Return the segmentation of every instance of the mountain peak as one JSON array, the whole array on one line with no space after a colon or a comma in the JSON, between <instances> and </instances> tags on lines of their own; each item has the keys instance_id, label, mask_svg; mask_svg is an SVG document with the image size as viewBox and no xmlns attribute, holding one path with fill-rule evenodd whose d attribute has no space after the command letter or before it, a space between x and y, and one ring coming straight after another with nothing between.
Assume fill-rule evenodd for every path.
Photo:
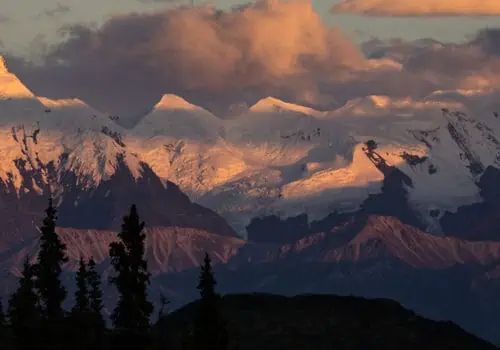
<instances>
[{"instance_id":1,"label":"mountain peak","mask_svg":"<svg viewBox=\"0 0 500 350\"><path fill-rule=\"evenodd\" d=\"M268 96L270 97L263 98L258 101L252 106L249 109L250 111L255 112L266 112L264 113L273 112L279 112L280 110L284 110L310 115L317 115L319 114L316 110L297 104L286 102L274 97Z\"/></svg>"},{"instance_id":2,"label":"mountain peak","mask_svg":"<svg viewBox=\"0 0 500 350\"><path fill-rule=\"evenodd\" d=\"M33 94L17 77L8 70L5 59L4 57L0 56L0 98L34 98Z\"/></svg>"},{"instance_id":3,"label":"mountain peak","mask_svg":"<svg viewBox=\"0 0 500 350\"><path fill-rule=\"evenodd\" d=\"M293 107L300 107L293 104L285 102L277 98L269 96L261 99L254 104L254 105L250 107L250 110L258 112L268 111L267 112L271 111L275 112L277 108L294 109Z\"/></svg>"},{"instance_id":4,"label":"mountain peak","mask_svg":"<svg viewBox=\"0 0 500 350\"><path fill-rule=\"evenodd\" d=\"M193 110L200 108L190 103L183 98L179 96L171 94L164 94L158 103L154 107L154 109L172 109L189 110Z\"/></svg>"}]
</instances>

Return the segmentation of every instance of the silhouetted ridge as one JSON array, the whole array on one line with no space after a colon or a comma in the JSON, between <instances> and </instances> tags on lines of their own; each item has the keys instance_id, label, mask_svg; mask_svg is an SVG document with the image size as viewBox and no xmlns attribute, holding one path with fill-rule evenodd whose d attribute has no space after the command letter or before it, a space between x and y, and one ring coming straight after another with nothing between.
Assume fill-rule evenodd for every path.
<instances>
[{"instance_id":1,"label":"silhouetted ridge","mask_svg":"<svg viewBox=\"0 0 500 350\"><path fill-rule=\"evenodd\" d=\"M266 294L254 294L250 295L226 295L221 300L222 311L226 319L230 320L227 327L229 335L229 347L241 350L307 349L313 347L318 350L343 349L417 349L423 348L431 350L454 349L496 349L496 347L465 332L453 323L431 321L421 317L390 300L369 300L353 297L344 297L321 295L307 295L290 298ZM173 313L157 325L159 331L172 340L170 350L182 350L182 333L193 323L199 302L195 302Z\"/></svg>"}]
</instances>

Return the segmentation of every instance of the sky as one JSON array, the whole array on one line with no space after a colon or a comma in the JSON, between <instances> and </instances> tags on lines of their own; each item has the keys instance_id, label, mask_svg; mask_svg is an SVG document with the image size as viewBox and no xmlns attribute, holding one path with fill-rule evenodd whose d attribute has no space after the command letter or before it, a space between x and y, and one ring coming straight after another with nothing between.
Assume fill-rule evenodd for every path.
<instances>
[{"instance_id":1,"label":"sky","mask_svg":"<svg viewBox=\"0 0 500 350\"><path fill-rule=\"evenodd\" d=\"M234 104L255 103L258 99L271 96L321 109L338 107L349 100L372 95L385 95L394 98L422 99L437 91L476 90L486 91L500 88L500 0L338 0L334 3L323 0L264 0L242 3L215 2L215 8L198 3L183 6L172 0L0 0L0 39L3 43L0 53L6 57L8 69L16 75L37 95L52 98L79 98L100 111L121 115L140 115L146 112L165 94L175 94L214 112L223 113Z\"/></svg>"},{"instance_id":2,"label":"sky","mask_svg":"<svg viewBox=\"0 0 500 350\"><path fill-rule=\"evenodd\" d=\"M34 54L42 49L44 43L52 43L57 37L57 32L59 28L65 25L77 23L93 23L99 25L112 15L151 11L178 6L189 2L178 2L176 0L38 0L0 0L0 41L3 45L3 49L23 55ZM500 17L440 17L424 18L406 17L402 18L386 17L375 17L352 14L331 14L330 9L338 0L312 0L313 7L326 24L333 24L342 28L344 32L357 42L374 37L386 38L393 37L400 37L406 39L415 39L429 37L446 41L461 41L465 38L472 35L480 28L498 26L500 22ZM215 0L210 3L223 9L239 4L238 0ZM201 4L202 0L193 0L194 4ZM478 2L490 0L470 0Z\"/></svg>"}]
</instances>

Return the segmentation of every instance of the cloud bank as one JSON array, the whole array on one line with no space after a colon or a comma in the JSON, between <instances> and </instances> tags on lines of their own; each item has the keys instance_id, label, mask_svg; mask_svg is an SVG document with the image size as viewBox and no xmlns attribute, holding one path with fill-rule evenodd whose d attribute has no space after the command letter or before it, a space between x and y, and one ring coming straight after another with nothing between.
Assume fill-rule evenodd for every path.
<instances>
[{"instance_id":1,"label":"cloud bank","mask_svg":"<svg viewBox=\"0 0 500 350\"><path fill-rule=\"evenodd\" d=\"M137 115L145 112L165 93L177 94L194 103L218 112L233 103L252 103L263 97L271 96L324 109L337 106L349 99L374 94L398 97L423 97L436 90L489 88L500 86L500 30L491 29L480 32L473 40L457 45L444 45L429 39L416 42L393 41L385 42L379 40L363 46L363 52L337 28L325 25L307 1L283 2L272 0L244 5L225 12L209 7L186 7L146 14L133 14L114 17L98 28L90 28L82 25L66 27L61 30L65 40L49 49L41 64L34 64L18 57L6 56L9 69L19 76L36 94L53 98L77 97L101 110L122 115Z\"/></svg>"},{"instance_id":2,"label":"cloud bank","mask_svg":"<svg viewBox=\"0 0 500 350\"><path fill-rule=\"evenodd\" d=\"M253 96L270 94L287 95L314 94L314 90L324 71L328 70L330 77L337 76L354 66L361 64L364 58L357 48L337 29L324 26L319 17L306 1L283 3L276 1L256 2L227 12L207 7L186 7L155 13L113 17L100 28L96 30L82 26L66 27L63 32L68 39L49 52L42 67L17 66L17 70L36 89L41 88L41 80L52 80L51 95L62 93L66 90L86 98L101 107L104 103L96 94L96 89L111 92L111 98L115 100L113 108L119 108L120 101L130 98L144 99L152 95L157 96L167 92L197 96L199 91L209 92L208 100L228 93ZM16 71L16 63L10 64ZM142 91L136 91L139 85Z\"/></svg>"},{"instance_id":3,"label":"cloud bank","mask_svg":"<svg viewBox=\"0 0 500 350\"><path fill-rule=\"evenodd\" d=\"M408 1L396 0L344 0L332 7L332 13L354 13L372 16L500 16L500 1L496 0L412 0Z\"/></svg>"}]
</instances>

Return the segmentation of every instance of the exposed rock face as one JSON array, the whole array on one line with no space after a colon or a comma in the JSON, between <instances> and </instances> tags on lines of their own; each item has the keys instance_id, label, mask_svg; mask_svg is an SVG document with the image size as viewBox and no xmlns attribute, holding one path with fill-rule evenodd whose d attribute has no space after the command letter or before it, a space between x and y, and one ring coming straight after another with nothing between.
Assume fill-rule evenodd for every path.
<instances>
[{"instance_id":1,"label":"exposed rock face","mask_svg":"<svg viewBox=\"0 0 500 350\"><path fill-rule=\"evenodd\" d=\"M71 227L76 229L119 230L122 219L134 202L138 207L141 217L149 227L170 227L191 228L227 236L237 236L224 219L212 211L194 203L172 183L163 184L147 165L143 164L142 177L135 179L126 166L121 166L109 179L102 182L95 188L88 189L78 184L74 173L67 172L62 176L63 182L59 184L63 190L55 197L59 212L58 226ZM19 168L24 180L19 194L11 183L0 182L0 215L4 219L1 242L5 247L10 244L37 234L36 228L41 222L47 202L48 189L41 181L42 174L37 171L27 171L20 160ZM39 178L39 184L44 187L45 196L34 189Z\"/></svg>"},{"instance_id":2,"label":"exposed rock face","mask_svg":"<svg viewBox=\"0 0 500 350\"><path fill-rule=\"evenodd\" d=\"M477 183L483 202L476 203L469 205L459 207L455 213L446 212L440 222L442 228L445 234L454 236L470 240L489 240L500 241L500 170L490 166L484 172Z\"/></svg>"},{"instance_id":3,"label":"exposed rock face","mask_svg":"<svg viewBox=\"0 0 500 350\"><path fill-rule=\"evenodd\" d=\"M145 228L146 240L146 254L150 271L154 276L165 273L174 273L199 267L202 263L206 251L212 256L215 263L226 263L234 256L238 254L239 249L246 244L242 239L214 234L199 229L174 227ZM116 232L106 231L65 228L59 228L57 231L62 242L66 244L69 260L66 266L66 270L76 272L79 260L82 256L87 258L93 257L98 264L109 265L109 245L118 239ZM8 258L0 261L5 268L20 269L26 256L30 256L34 260L38 252L39 247L38 238L33 238L19 245L6 254Z\"/></svg>"}]
</instances>

